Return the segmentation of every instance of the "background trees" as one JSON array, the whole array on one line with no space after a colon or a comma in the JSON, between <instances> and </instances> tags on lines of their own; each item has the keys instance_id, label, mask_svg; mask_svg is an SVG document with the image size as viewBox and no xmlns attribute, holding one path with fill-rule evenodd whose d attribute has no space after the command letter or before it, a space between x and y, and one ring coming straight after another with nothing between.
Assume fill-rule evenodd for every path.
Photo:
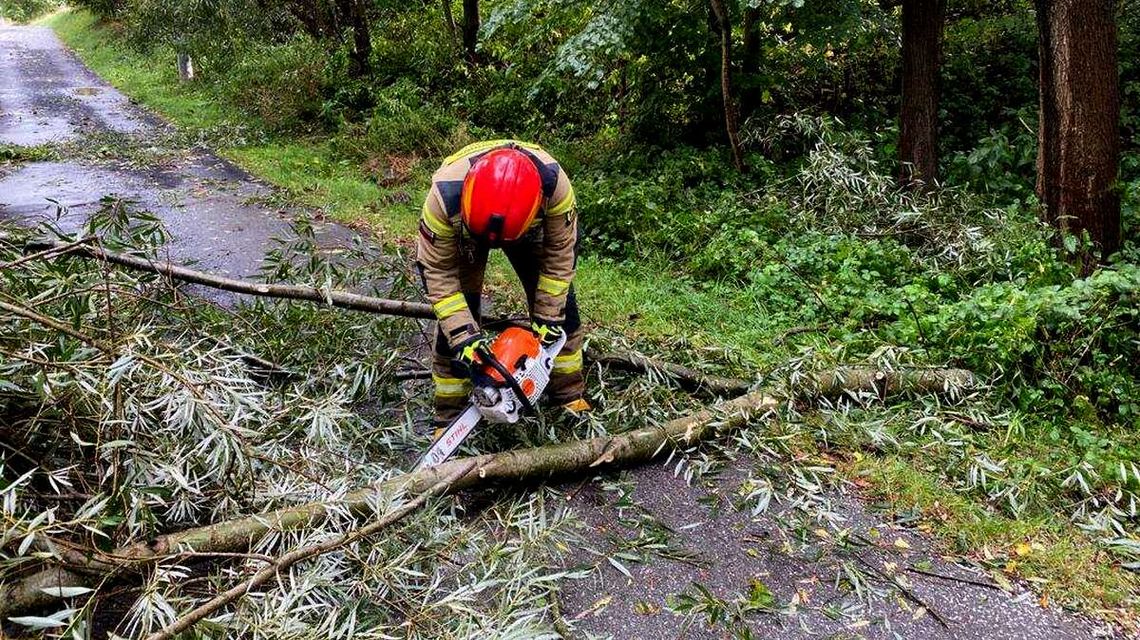
<instances>
[{"instance_id":1,"label":"background trees","mask_svg":"<svg viewBox=\"0 0 1140 640\"><path fill-rule=\"evenodd\" d=\"M416 111L408 125L444 132L462 122L473 129L561 139L573 144L600 138L631 149L720 148L736 168L768 166L796 152L772 148L774 122L791 112L832 116L885 141L875 148L884 163L900 162L901 184L962 184L1022 201L1035 191L1047 218L1064 232L1085 233L1107 255L1120 247L1116 157L1136 147L1140 80L1132 57L1118 69L1117 50L1135 51L1140 24L1124 4L1114 2L929 0L823 2L819 0L622 0L601 5L583 0L457 0L413 4L382 0L293 0L280 4L249 0L87 0L93 10L124 23L145 47L167 43L192 51L210 82L227 78L237 99L278 129L371 131L373 145L387 144L376 118L394 108ZM1127 160L1124 179L1132 179L1138 170ZM1119 71L1123 90L1113 81Z\"/></svg>"}]
</instances>

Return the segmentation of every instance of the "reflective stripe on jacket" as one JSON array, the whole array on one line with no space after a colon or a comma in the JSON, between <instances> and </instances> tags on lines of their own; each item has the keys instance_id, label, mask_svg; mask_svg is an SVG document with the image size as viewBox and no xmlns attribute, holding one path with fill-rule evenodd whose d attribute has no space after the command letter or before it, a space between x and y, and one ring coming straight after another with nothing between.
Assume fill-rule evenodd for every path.
<instances>
[{"instance_id":1,"label":"reflective stripe on jacket","mask_svg":"<svg viewBox=\"0 0 1140 640\"><path fill-rule=\"evenodd\" d=\"M537 319L560 324L564 319L567 293L574 276L577 227L574 192L569 179L556 160L538 145L509 140L492 140L470 144L448 157L433 175L431 187L424 202L417 241L417 261L423 277L428 299L432 304L444 336L453 349L479 332L479 328L463 295L480 292L462 292L458 255L466 243L477 242L466 231L462 223L460 201L463 182L470 167L482 155L495 148L513 144L532 156L542 178L543 201L538 215L529 232L518 241L525 242L533 236L541 236L542 250L539 281L532 313Z\"/></svg>"}]
</instances>

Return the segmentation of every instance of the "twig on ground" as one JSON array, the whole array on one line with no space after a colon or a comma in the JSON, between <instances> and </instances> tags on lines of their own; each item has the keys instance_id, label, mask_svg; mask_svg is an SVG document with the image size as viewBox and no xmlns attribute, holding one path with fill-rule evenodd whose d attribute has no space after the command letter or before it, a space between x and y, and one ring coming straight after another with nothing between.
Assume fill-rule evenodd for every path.
<instances>
[{"instance_id":1,"label":"twig on ground","mask_svg":"<svg viewBox=\"0 0 1140 640\"><path fill-rule=\"evenodd\" d=\"M551 590L548 595L552 620L555 631L561 636L562 640L578 640L578 637L571 628L567 622L562 612L561 603L556 591Z\"/></svg>"},{"instance_id":2,"label":"twig on ground","mask_svg":"<svg viewBox=\"0 0 1140 640\"><path fill-rule=\"evenodd\" d=\"M999 585L969 578L948 575L918 568L909 565L906 570L913 573L943 580L965 584L973 585L990 589L1001 590Z\"/></svg>"},{"instance_id":3,"label":"twig on ground","mask_svg":"<svg viewBox=\"0 0 1140 640\"><path fill-rule=\"evenodd\" d=\"M896 578L886 574L860 555L856 553L851 555L870 572L884 582L891 584L896 588L908 599L922 607L944 628L950 630L949 622L937 610L932 607L912 590L905 586L901 581Z\"/></svg>"},{"instance_id":4,"label":"twig on ground","mask_svg":"<svg viewBox=\"0 0 1140 640\"><path fill-rule=\"evenodd\" d=\"M815 325L817 326L799 326L793 327L785 331L773 341L776 344L781 344L787 340L791 336L807 333L822 331L826 330L827 327Z\"/></svg>"}]
</instances>

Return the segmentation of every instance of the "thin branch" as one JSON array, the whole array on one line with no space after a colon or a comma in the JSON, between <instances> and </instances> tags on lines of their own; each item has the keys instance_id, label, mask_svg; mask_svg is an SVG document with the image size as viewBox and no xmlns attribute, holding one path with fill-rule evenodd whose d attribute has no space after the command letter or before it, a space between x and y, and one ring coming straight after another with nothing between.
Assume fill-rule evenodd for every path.
<instances>
[{"instance_id":1,"label":"thin branch","mask_svg":"<svg viewBox=\"0 0 1140 640\"><path fill-rule=\"evenodd\" d=\"M964 584L972 585L1000 591L1001 587L999 585L969 578L949 575L921 569L913 566L908 566L905 570L921 575L948 581Z\"/></svg>"},{"instance_id":2,"label":"thin branch","mask_svg":"<svg viewBox=\"0 0 1140 640\"><path fill-rule=\"evenodd\" d=\"M431 304L380 298L336 290L326 290L313 287L297 285L253 283L211 274L167 262L162 262L89 246L78 246L72 253L136 269L154 273L185 282L202 285L231 292L259 296L312 301L327 304L334 307L413 318L435 319ZM58 241L40 240L26 246L32 249L46 248L51 249L66 244Z\"/></svg>"},{"instance_id":3,"label":"thin branch","mask_svg":"<svg viewBox=\"0 0 1140 640\"><path fill-rule=\"evenodd\" d=\"M21 306L14 305L0 300L0 309L25 318L81 341L109 355L113 355L113 350L102 342L75 329L59 321Z\"/></svg>"},{"instance_id":4,"label":"thin branch","mask_svg":"<svg viewBox=\"0 0 1140 640\"><path fill-rule=\"evenodd\" d=\"M560 599L556 591L552 590L548 593L548 598L553 625L557 633L561 636L562 640L578 640L579 637L568 624L563 614Z\"/></svg>"},{"instance_id":5,"label":"thin branch","mask_svg":"<svg viewBox=\"0 0 1140 640\"><path fill-rule=\"evenodd\" d=\"M633 353L601 353L588 349L585 355L588 360L622 370L641 373L659 371L673 379L684 389L690 391L706 391L717 395L738 396L748 391L750 384L744 380L706 374L684 366L665 362Z\"/></svg>"},{"instance_id":6,"label":"thin branch","mask_svg":"<svg viewBox=\"0 0 1140 640\"><path fill-rule=\"evenodd\" d=\"M817 325L815 326L799 326L793 327L785 331L779 336L773 340L774 344L782 344L790 337L801 334L814 332L825 331L828 327Z\"/></svg>"},{"instance_id":7,"label":"thin branch","mask_svg":"<svg viewBox=\"0 0 1140 640\"><path fill-rule=\"evenodd\" d=\"M744 380L717 376L703 373L687 367L632 353L603 353L588 349L584 355L588 361L605 365L615 369L636 373L660 372L677 382L680 387L688 391L703 392L725 396L738 396L748 391L750 384ZM431 370L424 369L402 369L395 372L394 379L398 381L431 379Z\"/></svg>"},{"instance_id":8,"label":"thin branch","mask_svg":"<svg viewBox=\"0 0 1140 640\"><path fill-rule=\"evenodd\" d=\"M90 243L96 236L85 236L69 243L57 242L53 242L49 247L35 253L25 255L19 259L5 263L0 264L0 270L10 269L25 263L48 257L52 257L70 252L82 245Z\"/></svg>"},{"instance_id":9,"label":"thin branch","mask_svg":"<svg viewBox=\"0 0 1140 640\"><path fill-rule=\"evenodd\" d=\"M912 590L905 586L899 579L889 576L875 566L869 561L858 554L852 554L852 557L865 566L865 568L881 580L891 584L896 588L908 599L922 607L944 628L950 630L949 622L934 608Z\"/></svg>"},{"instance_id":10,"label":"thin branch","mask_svg":"<svg viewBox=\"0 0 1140 640\"><path fill-rule=\"evenodd\" d=\"M161 630L148 636L147 640L169 640L178 634L187 630L222 607L234 602L252 590L268 581L298 562L330 552L374 534L403 518L419 508L431 497L447 490L454 482L474 469L477 463L470 461L409 502L372 523L356 530L344 533L329 540L290 551L260 570L246 581L216 596Z\"/></svg>"}]
</instances>

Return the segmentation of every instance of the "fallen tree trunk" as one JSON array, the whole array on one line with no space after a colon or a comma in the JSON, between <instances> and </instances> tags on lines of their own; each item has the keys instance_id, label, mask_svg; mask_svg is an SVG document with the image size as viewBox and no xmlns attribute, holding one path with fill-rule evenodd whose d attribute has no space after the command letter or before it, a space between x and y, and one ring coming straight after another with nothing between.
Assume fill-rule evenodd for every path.
<instances>
[{"instance_id":1,"label":"fallen tree trunk","mask_svg":"<svg viewBox=\"0 0 1140 640\"><path fill-rule=\"evenodd\" d=\"M431 305L425 303L388 299L335 290L328 290L300 285L255 283L211 274L168 262L162 262L136 256L108 251L96 246L85 244L74 246L70 243L47 240L37 240L26 245L26 250L41 251L66 247L71 255L79 255L161 275L177 280L240 294L317 302L340 308L404 317L430 319L435 318Z\"/></svg>"},{"instance_id":2,"label":"fallen tree trunk","mask_svg":"<svg viewBox=\"0 0 1140 640\"><path fill-rule=\"evenodd\" d=\"M956 399L962 392L975 388L977 384L972 373L963 369L926 369L884 370L862 367L840 367L811 375L806 383L801 385L801 396L831 397L872 393L884 398L902 393L925 394L946 394Z\"/></svg>"},{"instance_id":3,"label":"fallen tree trunk","mask_svg":"<svg viewBox=\"0 0 1140 640\"><path fill-rule=\"evenodd\" d=\"M674 448L686 447L774 412L780 404L777 399L761 389L658 426L639 429L620 435L594 438L450 461L432 468L402 475L350 493L336 506L358 517L370 515L377 496L402 492L417 496L473 463L473 469L456 477L449 487L451 491L499 480L531 481L575 474L603 465L629 465L647 460ZM60 590L70 587L92 587L118 574L138 571L160 560L176 557L182 552L230 552L246 550L272 531L291 530L316 525L325 519L333 504L311 503L170 534L126 546L109 553L90 551L84 557L71 549L57 555L67 558L69 564L45 568L0 588L0 619L49 605L59 599ZM876 375L852 375L850 371L825 374L817 378L827 383L806 385L811 393L838 385L846 392L919 390L952 391L959 383L972 384L973 376L960 370L922 371L912 380L906 372L891 372L886 378L895 382L884 386ZM854 384L869 384L865 389L854 388Z\"/></svg>"}]
</instances>

